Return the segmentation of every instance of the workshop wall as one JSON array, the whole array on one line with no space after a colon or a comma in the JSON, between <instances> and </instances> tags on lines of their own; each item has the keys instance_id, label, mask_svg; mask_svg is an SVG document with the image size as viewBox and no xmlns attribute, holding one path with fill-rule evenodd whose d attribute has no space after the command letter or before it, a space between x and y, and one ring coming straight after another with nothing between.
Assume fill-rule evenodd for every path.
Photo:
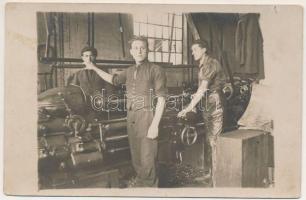
<instances>
[{"instance_id":1,"label":"workshop wall","mask_svg":"<svg viewBox=\"0 0 306 200\"><path fill-rule=\"evenodd\" d=\"M98 55L97 59L118 60L132 60L129 50L128 40L133 36L133 20L131 14L121 14L121 23L122 27L120 28L119 13L94 13L94 45L98 51ZM55 25L54 29L57 35L57 57L72 58L80 58L80 50L89 43L88 35L89 30L88 23L88 13L64 13L61 18L61 13L54 13ZM43 75L39 76L39 92L52 87L60 86L64 86L66 81L69 76L80 69L65 69L60 69L56 70L56 73L53 73L54 77ZM47 42L47 30L46 21L47 23L49 13L45 15L42 13L38 13L37 17L38 37L38 41L41 46L45 45ZM39 71L50 72L50 62L47 66L41 63L39 65ZM51 37L51 42L53 48L54 46L53 37ZM62 20L62 29L61 27L60 20ZM53 85L49 83L53 81Z\"/></svg>"},{"instance_id":2,"label":"workshop wall","mask_svg":"<svg viewBox=\"0 0 306 200\"><path fill-rule=\"evenodd\" d=\"M47 40L47 31L51 35L49 43L50 42L51 49L56 49L56 57L61 58L80 58L80 52L83 47L93 42L98 51L98 55L97 59L114 60L133 60L129 52L129 46L128 41L133 35L133 16L130 14L108 13L95 13L92 19L88 13L37 13L38 40L42 53L39 55L44 55L44 51ZM38 93L53 87L64 86L69 76L80 69L67 68L63 69L59 68L51 72L51 63L39 63L39 72L49 73L51 74L40 74L38 80ZM183 82L190 81L191 78L188 69L171 69L166 70L167 80L167 86L172 87L181 86ZM57 47L55 47L54 39L57 41ZM109 71L114 73L117 69L113 69ZM92 26L90 19L94 22ZM53 37L55 32L56 38ZM54 24L53 28L50 24ZM93 35L89 33L93 31ZM56 63L60 65L61 67L61 63Z\"/></svg>"},{"instance_id":3,"label":"workshop wall","mask_svg":"<svg viewBox=\"0 0 306 200\"><path fill-rule=\"evenodd\" d=\"M128 40L132 37L133 33L132 16L127 14L121 14L122 17L123 41L121 39L120 25L119 18L119 14L107 13L94 13L94 45L98 51L98 55L97 59L116 60L132 60L128 50ZM65 21L64 25L65 35L64 47L65 51L65 57L80 58L80 51L87 43L88 31L88 27L87 14L79 13L81 14L65 14ZM66 80L68 76L75 72L75 70L66 69L64 79Z\"/></svg>"}]
</instances>

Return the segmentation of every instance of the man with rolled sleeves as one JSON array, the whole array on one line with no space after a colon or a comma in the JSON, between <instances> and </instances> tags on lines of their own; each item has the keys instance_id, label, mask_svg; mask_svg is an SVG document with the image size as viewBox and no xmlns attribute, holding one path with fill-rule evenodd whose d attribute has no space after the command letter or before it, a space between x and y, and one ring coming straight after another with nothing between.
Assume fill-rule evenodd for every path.
<instances>
[{"instance_id":1,"label":"man with rolled sleeves","mask_svg":"<svg viewBox=\"0 0 306 200\"><path fill-rule=\"evenodd\" d=\"M108 83L99 76L94 70L89 70L91 69L84 68L71 75L68 77L66 85L76 85L81 87L85 94L85 95L89 96L93 96L97 94L100 94L103 89L106 93L106 95L107 95L113 92L114 88L115 87ZM97 49L93 47L87 46L85 46L81 51L81 57L83 61L84 64L89 63L94 63L95 65L97 54Z\"/></svg>"},{"instance_id":2,"label":"man with rolled sleeves","mask_svg":"<svg viewBox=\"0 0 306 200\"><path fill-rule=\"evenodd\" d=\"M127 129L132 159L133 166L136 172L135 187L158 187L158 178L156 173L157 157L158 144L157 141L159 124L164 110L165 102L165 97L167 93L165 72L161 67L148 61L148 43L146 37L134 37L130 42L131 45L130 52L134 59L136 64L127 68L123 73L119 74L111 75L95 67L92 63L87 65L87 68L93 69L106 81L115 85L126 84L127 94L127 102L126 106L127 110ZM152 96L157 98L156 108L153 110L153 101Z\"/></svg>"}]
</instances>

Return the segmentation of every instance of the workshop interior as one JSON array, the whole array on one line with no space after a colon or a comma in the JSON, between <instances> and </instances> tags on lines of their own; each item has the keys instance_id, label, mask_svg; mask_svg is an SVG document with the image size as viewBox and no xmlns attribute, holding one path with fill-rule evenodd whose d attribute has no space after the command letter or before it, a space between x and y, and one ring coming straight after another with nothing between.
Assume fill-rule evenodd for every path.
<instances>
[{"instance_id":1,"label":"workshop interior","mask_svg":"<svg viewBox=\"0 0 306 200\"><path fill-rule=\"evenodd\" d=\"M117 112L104 109L106 103L103 94L88 95L79 87L67 84L68 77L85 68L80 53L84 46L94 47L98 51L96 63L98 67L112 74L119 73L135 63L130 53L129 40L134 36L145 36L148 40L149 50L148 59L162 67L166 71L168 93L172 97L166 100L169 106L165 108L159 128L158 145L158 172L160 188L195 187L212 187L196 179L205 171L204 159L206 147L203 142L206 136L202 115L196 112L188 119L184 120L176 118L180 109L169 109L173 103L179 105L190 101L198 86L198 68L190 51L193 40L204 39L209 43L212 56L219 61L226 76L227 81L222 90L226 98L223 129L217 144L216 187L238 187L265 188L274 186L274 153L273 120L257 112L262 105L260 99L260 82L265 79L263 48L264 41L260 26L260 14L256 13L165 13L157 11L153 14L147 13L75 13L37 12L37 52L38 72L37 86L38 102L37 106L38 116L37 144L38 185L40 189L91 188L127 188L130 180L135 174L131 161L129 142L126 129L127 125L125 106L125 87L110 86L106 92L117 96L106 106L119 105Z\"/></svg>"}]
</instances>

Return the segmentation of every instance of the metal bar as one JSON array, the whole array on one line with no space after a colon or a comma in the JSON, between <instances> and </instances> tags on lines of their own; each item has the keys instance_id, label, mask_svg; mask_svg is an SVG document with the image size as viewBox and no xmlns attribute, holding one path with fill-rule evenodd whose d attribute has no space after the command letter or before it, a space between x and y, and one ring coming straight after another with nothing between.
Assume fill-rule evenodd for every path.
<instances>
[{"instance_id":1,"label":"metal bar","mask_svg":"<svg viewBox=\"0 0 306 200\"><path fill-rule=\"evenodd\" d=\"M92 13L91 16L91 45L93 48L95 43L94 40L95 42L94 38L95 40L94 33L94 29L95 31L94 26L94 13Z\"/></svg>"},{"instance_id":2,"label":"metal bar","mask_svg":"<svg viewBox=\"0 0 306 200\"><path fill-rule=\"evenodd\" d=\"M55 69L55 67L51 67L50 75L49 80L49 86L52 87L53 87L53 73Z\"/></svg>"},{"instance_id":3,"label":"metal bar","mask_svg":"<svg viewBox=\"0 0 306 200\"><path fill-rule=\"evenodd\" d=\"M53 58L45 57L41 57L40 60L42 62L72 62L81 63L83 62L82 59L78 58ZM113 60L96 60L96 63L105 63L112 64L110 63L119 64L135 64L135 61L129 61Z\"/></svg>"},{"instance_id":4,"label":"metal bar","mask_svg":"<svg viewBox=\"0 0 306 200\"><path fill-rule=\"evenodd\" d=\"M107 137L105 138L105 142L114 141L121 140L129 137L127 136L129 135L122 135L118 136L113 136Z\"/></svg>"},{"instance_id":5,"label":"metal bar","mask_svg":"<svg viewBox=\"0 0 306 200\"><path fill-rule=\"evenodd\" d=\"M125 69L129 67L131 65L124 65L114 64L110 65L104 64L106 65L97 65L98 68L109 69ZM196 68L196 66L194 65L188 65L173 65L168 63L164 63L164 65L160 65L161 67L166 68L175 69L182 68L186 69L187 68ZM85 68L85 66L80 64L64 64L62 65L55 65L52 67L57 68L69 68L74 69Z\"/></svg>"},{"instance_id":6,"label":"metal bar","mask_svg":"<svg viewBox=\"0 0 306 200\"><path fill-rule=\"evenodd\" d=\"M122 21L122 16L119 12L119 27L121 38L122 52L124 58L125 56L125 52L124 37L124 31Z\"/></svg>"},{"instance_id":7,"label":"metal bar","mask_svg":"<svg viewBox=\"0 0 306 200\"><path fill-rule=\"evenodd\" d=\"M167 53L172 53L174 52L162 51L148 51L150 52L154 52ZM181 54L184 52L180 51L180 52L176 52L174 53Z\"/></svg>"},{"instance_id":8,"label":"metal bar","mask_svg":"<svg viewBox=\"0 0 306 200\"><path fill-rule=\"evenodd\" d=\"M126 147L116 148L110 149L109 148L108 153L114 153L120 151L127 150L131 148L128 146Z\"/></svg>"},{"instance_id":9,"label":"metal bar","mask_svg":"<svg viewBox=\"0 0 306 200\"><path fill-rule=\"evenodd\" d=\"M40 60L40 62L70 62L81 63L83 62L82 59L76 58L55 58L41 57ZM131 65L135 64L135 61L111 60L96 60L96 63L112 65L112 64L119 65ZM162 62L154 62L155 64L162 65L172 65L172 63Z\"/></svg>"},{"instance_id":10,"label":"metal bar","mask_svg":"<svg viewBox=\"0 0 306 200\"><path fill-rule=\"evenodd\" d=\"M106 120L100 121L104 124L115 123L120 122L124 122L128 119L125 117L124 118L114 119L108 120Z\"/></svg>"},{"instance_id":11,"label":"metal bar","mask_svg":"<svg viewBox=\"0 0 306 200\"><path fill-rule=\"evenodd\" d=\"M55 17L55 13L53 13L52 16L52 20L53 34L54 38L53 36L54 42L53 40L54 44L54 54L56 55L54 55L56 59L58 57L57 48L57 33L56 28ZM56 88L58 85L58 76L57 69L55 69L54 72L54 84Z\"/></svg>"},{"instance_id":12,"label":"metal bar","mask_svg":"<svg viewBox=\"0 0 306 200\"><path fill-rule=\"evenodd\" d=\"M61 48L60 47L61 53L60 57L64 58L63 57L65 56L65 52L64 37L64 14L62 13L60 13L60 18L59 22L60 30L60 37L61 35L60 39L61 38L60 42ZM63 70L61 70L61 74L62 80L63 85L65 85L65 71ZM63 65L63 63L60 64Z\"/></svg>"},{"instance_id":13,"label":"metal bar","mask_svg":"<svg viewBox=\"0 0 306 200\"><path fill-rule=\"evenodd\" d=\"M103 128L101 123L98 124L99 130L99 134L101 143L103 144L104 143L103 132Z\"/></svg>"},{"instance_id":14,"label":"metal bar","mask_svg":"<svg viewBox=\"0 0 306 200\"><path fill-rule=\"evenodd\" d=\"M89 12L87 15L87 31L88 31L87 35L88 33L87 38L88 36L87 41L87 45L90 46L91 46L91 17Z\"/></svg>"},{"instance_id":15,"label":"metal bar","mask_svg":"<svg viewBox=\"0 0 306 200\"><path fill-rule=\"evenodd\" d=\"M173 13L172 17L172 21L171 32L169 44L169 53L168 62L170 62L171 54L172 39L173 37L174 23L175 16Z\"/></svg>"},{"instance_id":16,"label":"metal bar","mask_svg":"<svg viewBox=\"0 0 306 200\"><path fill-rule=\"evenodd\" d=\"M37 75L50 75L52 73L48 72L43 72L45 73L37 73Z\"/></svg>"},{"instance_id":17,"label":"metal bar","mask_svg":"<svg viewBox=\"0 0 306 200\"><path fill-rule=\"evenodd\" d=\"M85 68L85 66L80 64L64 64L62 65L55 65L52 67L57 68L62 68L77 69ZM113 65L95 65L99 68L108 69L125 69L129 67L131 65L117 65L111 64Z\"/></svg>"},{"instance_id":18,"label":"metal bar","mask_svg":"<svg viewBox=\"0 0 306 200\"><path fill-rule=\"evenodd\" d=\"M168 38L158 37L146 36L146 38L150 39L154 39L167 40L171 40ZM172 41L181 41L183 40L176 39L172 39Z\"/></svg>"},{"instance_id":19,"label":"metal bar","mask_svg":"<svg viewBox=\"0 0 306 200\"><path fill-rule=\"evenodd\" d=\"M156 26L169 27L172 27L169 25L165 25L159 24L148 22L135 21L135 23L137 23L141 24L139 23L144 24ZM174 28L182 29L182 27L180 27L174 26ZM176 16L178 16L177 14Z\"/></svg>"},{"instance_id":20,"label":"metal bar","mask_svg":"<svg viewBox=\"0 0 306 200\"><path fill-rule=\"evenodd\" d=\"M47 13L44 13L44 18L46 29L47 40L46 45L45 53L45 57L48 57L49 53L50 36L49 28L48 19Z\"/></svg>"}]
</instances>

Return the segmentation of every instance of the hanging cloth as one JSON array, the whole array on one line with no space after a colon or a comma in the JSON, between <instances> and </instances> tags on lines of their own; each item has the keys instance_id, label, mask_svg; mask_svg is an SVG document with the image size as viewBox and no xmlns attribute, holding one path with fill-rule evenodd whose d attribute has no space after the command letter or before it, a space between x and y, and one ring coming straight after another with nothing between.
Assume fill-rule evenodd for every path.
<instances>
[{"instance_id":1,"label":"hanging cloth","mask_svg":"<svg viewBox=\"0 0 306 200\"><path fill-rule=\"evenodd\" d=\"M238 62L238 66L235 67L234 72L240 74L246 74L254 78L259 79L264 79L264 74L263 51L263 39L259 24L259 14L239 14L239 18L235 35L235 57Z\"/></svg>"}]
</instances>

